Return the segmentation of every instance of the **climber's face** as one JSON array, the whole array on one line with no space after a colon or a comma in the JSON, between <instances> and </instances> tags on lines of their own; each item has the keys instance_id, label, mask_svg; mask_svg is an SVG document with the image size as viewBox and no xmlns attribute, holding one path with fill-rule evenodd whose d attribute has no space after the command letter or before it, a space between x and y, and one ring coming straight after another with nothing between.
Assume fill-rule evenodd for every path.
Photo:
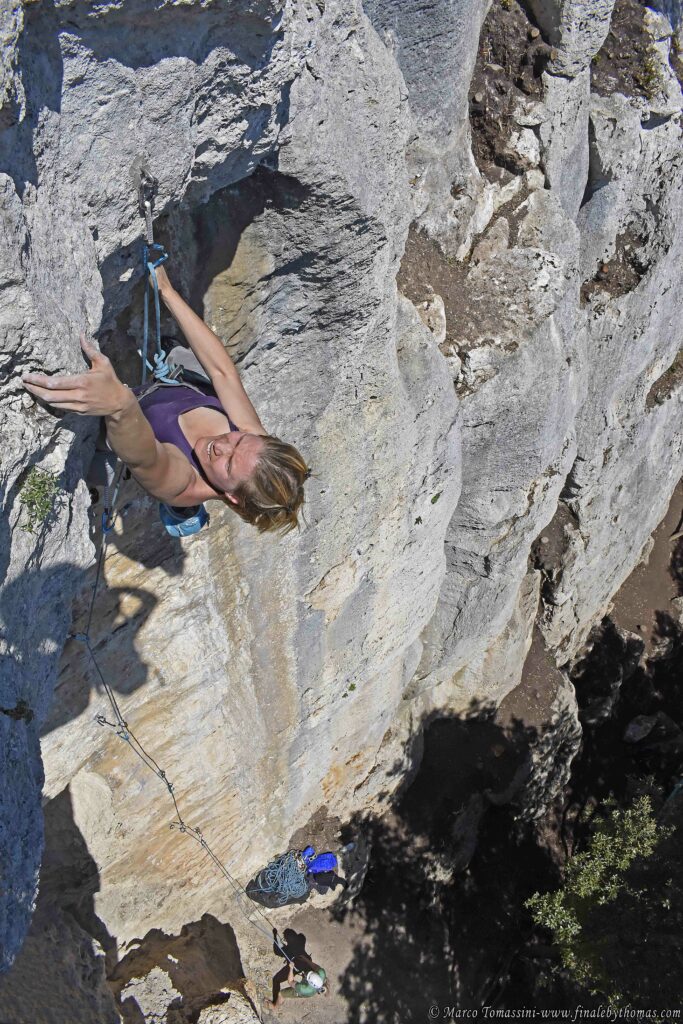
<instances>
[{"instance_id":1,"label":"climber's face","mask_svg":"<svg viewBox=\"0 0 683 1024\"><path fill-rule=\"evenodd\" d=\"M259 435L235 431L215 436L199 438L195 446L194 451L209 482L218 490L224 493L232 501L231 493L250 477L257 463L263 449L263 440Z\"/></svg>"}]
</instances>

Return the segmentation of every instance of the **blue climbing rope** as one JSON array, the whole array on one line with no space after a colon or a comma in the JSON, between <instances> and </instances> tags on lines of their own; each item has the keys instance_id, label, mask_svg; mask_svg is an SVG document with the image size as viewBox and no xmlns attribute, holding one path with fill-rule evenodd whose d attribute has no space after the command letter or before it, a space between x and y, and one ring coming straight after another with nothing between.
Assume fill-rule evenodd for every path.
<instances>
[{"instance_id":1,"label":"blue climbing rope","mask_svg":"<svg viewBox=\"0 0 683 1024\"><path fill-rule=\"evenodd\" d=\"M161 319L158 283L156 269L168 259L168 252L159 243L149 242L144 244L142 257L143 269L147 279L144 295L143 316L143 339L141 353L142 367L141 384L146 384L148 371L152 372L156 381L169 385L177 385L181 384L171 376L172 370L161 345ZM155 318L155 341L154 366L148 360L149 336L149 310L150 288L153 294Z\"/></svg>"},{"instance_id":2,"label":"blue climbing rope","mask_svg":"<svg viewBox=\"0 0 683 1024\"><path fill-rule=\"evenodd\" d=\"M306 877L306 866L300 853L296 851L290 851L269 863L259 874L256 880L256 885L246 890L248 896L257 892L276 896L278 905L283 905L291 900L299 899L309 894L310 887Z\"/></svg>"}]
</instances>

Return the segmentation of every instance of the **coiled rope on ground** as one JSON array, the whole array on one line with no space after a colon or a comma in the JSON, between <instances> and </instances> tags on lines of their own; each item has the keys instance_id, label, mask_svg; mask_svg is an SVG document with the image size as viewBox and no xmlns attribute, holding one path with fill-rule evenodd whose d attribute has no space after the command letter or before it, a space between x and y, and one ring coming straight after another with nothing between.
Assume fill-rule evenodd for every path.
<instances>
[{"instance_id":1,"label":"coiled rope on ground","mask_svg":"<svg viewBox=\"0 0 683 1024\"><path fill-rule=\"evenodd\" d=\"M259 892L267 895L272 894L277 896L277 902L280 907L291 900L299 899L307 895L310 889L306 876L306 866L300 853L293 851L289 851L268 864L258 875L255 885L246 890L248 895Z\"/></svg>"}]
</instances>

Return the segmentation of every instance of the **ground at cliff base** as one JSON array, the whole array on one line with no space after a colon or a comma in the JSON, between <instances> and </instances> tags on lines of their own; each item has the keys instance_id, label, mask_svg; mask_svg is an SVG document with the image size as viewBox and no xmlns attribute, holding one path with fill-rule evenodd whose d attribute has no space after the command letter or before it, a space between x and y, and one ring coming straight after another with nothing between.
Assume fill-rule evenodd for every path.
<instances>
[{"instance_id":1,"label":"ground at cliff base","mask_svg":"<svg viewBox=\"0 0 683 1024\"><path fill-rule=\"evenodd\" d=\"M352 961L359 944L363 942L363 928L360 922L350 918L343 924L335 922L329 910L321 911L306 907L290 920L289 927L300 937L305 937L305 947L312 959L326 970L329 981L329 995L287 1001L282 1007L275 1011L264 1008L264 1023L269 1024L277 1020L304 1022L308 1024L339 1024L351 1020L349 1003L341 991L342 980ZM273 957L272 966L273 975L279 969L282 962Z\"/></svg>"}]
</instances>

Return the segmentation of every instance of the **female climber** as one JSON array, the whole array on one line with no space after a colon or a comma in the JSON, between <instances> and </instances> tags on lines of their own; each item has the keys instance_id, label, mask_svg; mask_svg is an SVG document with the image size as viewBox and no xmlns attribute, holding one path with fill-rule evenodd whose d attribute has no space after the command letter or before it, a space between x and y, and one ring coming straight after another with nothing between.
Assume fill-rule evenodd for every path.
<instances>
[{"instance_id":1,"label":"female climber","mask_svg":"<svg viewBox=\"0 0 683 1024\"><path fill-rule=\"evenodd\" d=\"M295 447L267 434L243 386L236 367L219 339L172 287L163 266L156 269L160 295L182 332L212 386L167 385L156 383L131 390L119 380L108 358L82 337L81 345L92 366L86 373L70 376L50 376L36 372L23 376L24 386L35 396L60 409L104 418L108 445L127 466L143 488L160 501L177 508L190 508L211 499L227 501L232 509L261 532L274 530L285 532L297 525L297 513L304 500L303 485L309 473L305 461Z\"/></svg>"}]
</instances>

